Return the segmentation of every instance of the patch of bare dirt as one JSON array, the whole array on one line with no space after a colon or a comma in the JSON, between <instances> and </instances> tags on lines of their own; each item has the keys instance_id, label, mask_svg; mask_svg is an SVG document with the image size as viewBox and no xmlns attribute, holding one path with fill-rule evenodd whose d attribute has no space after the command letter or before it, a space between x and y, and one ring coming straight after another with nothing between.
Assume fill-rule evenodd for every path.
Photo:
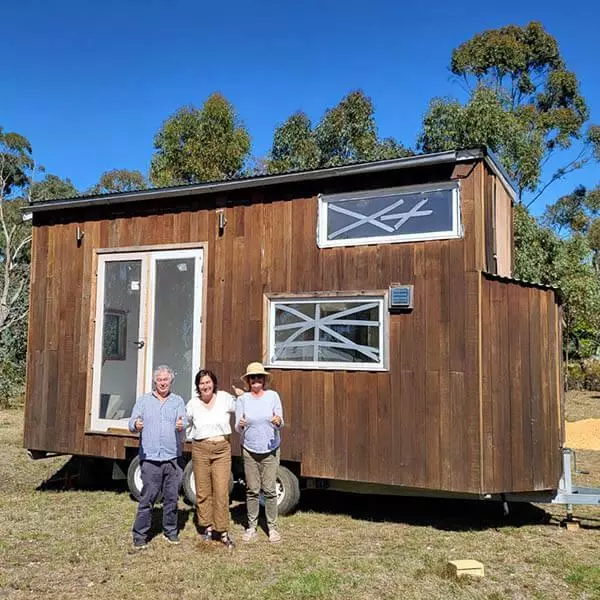
<instances>
[{"instance_id":1,"label":"patch of bare dirt","mask_svg":"<svg viewBox=\"0 0 600 600\"><path fill-rule=\"evenodd\" d=\"M575 449L600 450L600 419L585 419L577 421L565 423L565 428L566 446Z\"/></svg>"}]
</instances>

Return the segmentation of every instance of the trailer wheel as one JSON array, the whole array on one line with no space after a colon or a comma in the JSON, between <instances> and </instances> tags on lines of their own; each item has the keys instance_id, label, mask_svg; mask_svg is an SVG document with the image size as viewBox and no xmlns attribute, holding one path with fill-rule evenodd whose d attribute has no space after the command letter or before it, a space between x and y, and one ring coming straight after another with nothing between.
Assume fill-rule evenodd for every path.
<instances>
[{"instance_id":1,"label":"trailer wheel","mask_svg":"<svg viewBox=\"0 0 600 600\"><path fill-rule=\"evenodd\" d=\"M299 481L295 474L286 467L280 465L278 470L276 482L278 514L283 515L291 514L298 506L300 499L300 490ZM259 498L259 504L264 507L264 497L261 491Z\"/></svg>"},{"instance_id":2,"label":"trailer wheel","mask_svg":"<svg viewBox=\"0 0 600 600\"><path fill-rule=\"evenodd\" d=\"M139 456L135 456L130 462L127 473L127 480L129 491L134 499L139 502L143 485L141 475L141 468Z\"/></svg>"},{"instance_id":3,"label":"trailer wheel","mask_svg":"<svg viewBox=\"0 0 600 600\"><path fill-rule=\"evenodd\" d=\"M141 468L139 456L136 455L132 460L129 465L127 473L127 481L129 490L132 496L136 501L140 501L143 485L141 473ZM157 498L157 502L162 501L162 491Z\"/></svg>"},{"instance_id":4,"label":"trailer wheel","mask_svg":"<svg viewBox=\"0 0 600 600\"><path fill-rule=\"evenodd\" d=\"M196 488L193 470L192 459L185 466L183 474L183 492L185 501L191 506L196 506ZM233 474L230 472L229 489L229 494L231 495L234 485Z\"/></svg>"}]
</instances>

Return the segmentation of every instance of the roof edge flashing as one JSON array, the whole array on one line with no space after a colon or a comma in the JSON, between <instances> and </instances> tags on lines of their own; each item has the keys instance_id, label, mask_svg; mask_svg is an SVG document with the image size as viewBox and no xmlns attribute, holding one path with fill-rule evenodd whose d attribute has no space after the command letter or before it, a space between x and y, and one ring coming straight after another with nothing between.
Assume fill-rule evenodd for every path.
<instances>
[{"instance_id":1,"label":"roof edge flashing","mask_svg":"<svg viewBox=\"0 0 600 600\"><path fill-rule=\"evenodd\" d=\"M92 196L52 200L29 204L24 210L34 213L57 210L143 201L158 198L173 198L246 189L306 181L314 181L331 178L381 172L399 169L457 162L460 154L455 151L448 151L432 154L428 154L374 162L353 164L308 171L303 171L241 179L193 184L167 188L161 188ZM471 158L482 158L483 154L480 148Z\"/></svg>"}]
</instances>

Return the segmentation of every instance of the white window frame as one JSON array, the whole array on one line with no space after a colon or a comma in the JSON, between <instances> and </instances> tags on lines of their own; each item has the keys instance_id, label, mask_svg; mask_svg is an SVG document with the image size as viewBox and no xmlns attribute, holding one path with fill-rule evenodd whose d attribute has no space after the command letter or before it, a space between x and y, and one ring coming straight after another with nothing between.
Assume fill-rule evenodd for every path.
<instances>
[{"instance_id":1,"label":"white window frame","mask_svg":"<svg viewBox=\"0 0 600 600\"><path fill-rule=\"evenodd\" d=\"M343 292L327 294L321 293L279 296L273 295L265 297L268 304L266 312L267 316L267 344L265 362L268 367L279 369L341 370L348 371L388 371L388 328L387 291L376 291L371 293L362 293ZM338 303L340 302L349 302L364 304L375 302L379 305L379 361L375 362L315 361L281 360L273 360L275 344L275 315L276 307L281 304L295 304Z\"/></svg>"},{"instance_id":2,"label":"white window frame","mask_svg":"<svg viewBox=\"0 0 600 600\"><path fill-rule=\"evenodd\" d=\"M195 260L193 317L195 326L192 354L192 366L202 364L202 341L203 331L202 312L205 301L204 292L203 260L206 250L203 245L188 248L174 247L142 247L118 251L108 250L97 250L98 260L96 292L94 355L92 359L93 376L92 381L92 397L89 405L90 415L88 432L104 433L110 428L127 428L129 418L121 419L105 419L98 416L100 405L100 389L102 370L105 271L107 263L112 262L140 260L141 265L140 294L140 321L136 339L144 341L145 350L138 354L136 390L136 397L148 391L152 375L154 343L154 325L156 261L162 259L178 259L191 258ZM194 387L194 373L192 369L189 395L193 397Z\"/></svg>"},{"instance_id":3,"label":"white window frame","mask_svg":"<svg viewBox=\"0 0 600 600\"><path fill-rule=\"evenodd\" d=\"M319 248L325 248L390 243L398 243L459 238L463 235L460 214L460 181L454 181L429 184L378 189L361 192L356 192L333 194L319 194L318 203L317 244ZM394 195L441 191L443 190L452 190L452 229L445 231L392 235L388 235L327 240L327 234L328 218L329 214L328 203L374 198L378 198ZM370 219L365 215L365 223Z\"/></svg>"}]
</instances>

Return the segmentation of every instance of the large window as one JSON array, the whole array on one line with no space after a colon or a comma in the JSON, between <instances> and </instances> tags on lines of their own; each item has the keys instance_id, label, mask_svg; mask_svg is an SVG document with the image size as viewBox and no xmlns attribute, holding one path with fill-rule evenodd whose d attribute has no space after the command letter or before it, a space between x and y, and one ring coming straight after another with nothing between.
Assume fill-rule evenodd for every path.
<instances>
[{"instance_id":1,"label":"large window","mask_svg":"<svg viewBox=\"0 0 600 600\"><path fill-rule=\"evenodd\" d=\"M383 293L378 296L343 296L311 298L306 297L290 298L271 298L269 309L268 363L273 367L381 370L385 368L385 297Z\"/></svg>"},{"instance_id":2,"label":"large window","mask_svg":"<svg viewBox=\"0 0 600 600\"><path fill-rule=\"evenodd\" d=\"M329 247L366 244L416 241L460 237L461 233L459 202L459 190L457 182L445 183L377 190L365 192L329 195L320 195L319 203L318 247Z\"/></svg>"}]
</instances>

